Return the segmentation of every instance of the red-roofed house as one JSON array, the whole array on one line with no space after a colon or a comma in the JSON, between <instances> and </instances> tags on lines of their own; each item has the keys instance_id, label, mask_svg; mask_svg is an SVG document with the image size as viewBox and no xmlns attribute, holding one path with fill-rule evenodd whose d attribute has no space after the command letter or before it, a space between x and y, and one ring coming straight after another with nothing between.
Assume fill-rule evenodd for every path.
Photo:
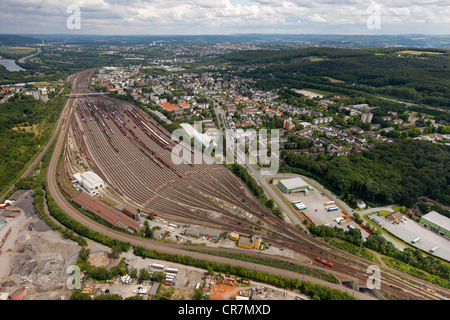
<instances>
[{"instance_id":1,"label":"red-roofed house","mask_svg":"<svg viewBox=\"0 0 450 320\"><path fill-rule=\"evenodd\" d=\"M181 102L180 101L179 106L184 109L189 108L190 108L190 104L189 104L185 102Z\"/></svg>"},{"instance_id":2,"label":"red-roofed house","mask_svg":"<svg viewBox=\"0 0 450 320\"><path fill-rule=\"evenodd\" d=\"M163 102L165 103L158 103L161 107L168 111L180 109L177 106L172 104L168 102Z\"/></svg>"}]
</instances>

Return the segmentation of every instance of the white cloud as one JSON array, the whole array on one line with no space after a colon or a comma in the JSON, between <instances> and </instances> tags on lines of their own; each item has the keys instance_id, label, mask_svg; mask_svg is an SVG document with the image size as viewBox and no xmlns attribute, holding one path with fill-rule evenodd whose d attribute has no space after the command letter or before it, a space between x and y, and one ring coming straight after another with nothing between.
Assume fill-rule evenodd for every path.
<instances>
[{"instance_id":1,"label":"white cloud","mask_svg":"<svg viewBox=\"0 0 450 320\"><path fill-rule=\"evenodd\" d=\"M450 2L446 0L380 0L363 2L355 0L226 0L130 0L126 1L116 0L2 0L2 20L0 24L3 33L33 33L45 29L53 33L65 33L66 7L74 4L80 6L83 32L106 34L119 31L126 35L128 30L139 33L157 33L164 34L168 32L182 34L205 33L215 33L226 34L233 33L258 32L265 33L267 29L301 33L307 29L299 29L299 21L310 30L314 30L315 25L320 32L333 32L336 26L346 27L354 33L367 32L366 23L368 16L366 9L371 5L379 5L382 25L386 33L395 33L395 25L417 26L417 30L411 29L411 33L422 32L424 25L435 26L436 32L443 33L446 25L450 31ZM40 25L41 21L46 21Z\"/></svg>"},{"instance_id":2,"label":"white cloud","mask_svg":"<svg viewBox=\"0 0 450 320\"><path fill-rule=\"evenodd\" d=\"M327 20L323 18L318 14L316 13L312 15L309 19L309 21L314 22L321 23L325 23L326 21Z\"/></svg>"}]
</instances>

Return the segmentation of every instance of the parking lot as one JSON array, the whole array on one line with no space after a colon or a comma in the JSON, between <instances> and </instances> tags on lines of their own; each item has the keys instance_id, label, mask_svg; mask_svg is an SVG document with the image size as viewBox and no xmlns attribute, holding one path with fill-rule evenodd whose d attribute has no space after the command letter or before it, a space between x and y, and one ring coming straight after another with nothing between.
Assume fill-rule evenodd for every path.
<instances>
[{"instance_id":1,"label":"parking lot","mask_svg":"<svg viewBox=\"0 0 450 320\"><path fill-rule=\"evenodd\" d=\"M450 242L445 238L422 226L416 222L404 216L402 219L406 221L406 223L401 222L397 223L394 223L377 214L369 215L370 219L388 231L409 244L410 245L428 252L435 247L439 247L439 249L433 254L450 262ZM414 244L411 242L419 237L421 240Z\"/></svg>"},{"instance_id":2,"label":"parking lot","mask_svg":"<svg viewBox=\"0 0 450 320\"><path fill-rule=\"evenodd\" d=\"M328 225L333 226L337 225L335 219L343 216L342 209L340 208L336 211L327 212L325 203L332 201L322 192L314 188L310 190L308 195L302 192L298 192L289 194L282 192L277 185L278 180L274 180L273 185L285 198L290 203L297 201L302 201L307 207L307 209L301 210L306 213L311 220L317 225Z\"/></svg>"}]
</instances>

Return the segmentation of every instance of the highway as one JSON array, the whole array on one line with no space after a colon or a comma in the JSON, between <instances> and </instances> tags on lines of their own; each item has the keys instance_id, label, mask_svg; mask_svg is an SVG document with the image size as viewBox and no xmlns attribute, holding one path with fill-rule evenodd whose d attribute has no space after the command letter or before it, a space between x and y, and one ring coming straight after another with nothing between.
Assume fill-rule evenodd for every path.
<instances>
[{"instance_id":1,"label":"highway","mask_svg":"<svg viewBox=\"0 0 450 320\"><path fill-rule=\"evenodd\" d=\"M57 168L59 156L62 151L73 111L73 103L76 98L70 98L64 108L60 121L55 132L60 133L56 142L55 149L52 155L47 172L48 191L58 206L70 217L91 229L109 237L128 242L134 246L141 246L145 248L173 254L189 255L194 258L242 266L248 269L268 272L309 281L320 284L352 294L352 290L340 285L335 285L319 279L282 269L218 256L214 256L199 252L192 252L187 250L185 245L168 243L139 237L113 230L88 218L73 207L60 192L57 181ZM342 257L343 260L336 260L333 272L338 278L350 279L357 278L362 284L366 277L365 270L371 263L355 256L350 259L353 263L343 262L349 257L348 253L336 249L317 239L303 235L302 239L310 245L292 245L286 247L311 257L321 250L332 252L336 256ZM437 299L434 295L427 293L408 282L400 279L399 277L386 274L384 280L386 284L386 290L390 291L388 284L403 288L415 296L426 299ZM89 80L89 76L94 70L89 70L80 73L74 78L73 93L88 93L86 87L79 84ZM192 249L228 252L236 252L235 250L222 248L199 248L195 247ZM354 291L355 297L362 300L375 299L370 295ZM307 267L319 269L330 270L312 263ZM250 255L255 255L255 252L249 252ZM305 232L298 232L299 236Z\"/></svg>"},{"instance_id":2,"label":"highway","mask_svg":"<svg viewBox=\"0 0 450 320\"><path fill-rule=\"evenodd\" d=\"M18 63L23 63L28 59L32 57L37 55L37 54L41 53L41 49L39 46L37 49L37 52L28 56L21 58L18 60Z\"/></svg>"}]
</instances>

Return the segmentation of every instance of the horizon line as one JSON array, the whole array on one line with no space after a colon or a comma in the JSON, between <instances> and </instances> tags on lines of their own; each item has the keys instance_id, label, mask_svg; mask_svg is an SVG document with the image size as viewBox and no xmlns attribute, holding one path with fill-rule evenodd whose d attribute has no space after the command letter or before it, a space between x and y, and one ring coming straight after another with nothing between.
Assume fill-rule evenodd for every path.
<instances>
[{"instance_id":1,"label":"horizon line","mask_svg":"<svg viewBox=\"0 0 450 320\"><path fill-rule=\"evenodd\" d=\"M367 36L371 37L388 36L450 36L450 33L435 34L425 33L403 33L381 34L355 34L333 33L251 33L215 34L208 34L204 33L194 34L100 34L78 33L0 33L0 35L13 35L17 36L26 35L42 35L75 36L149 36L172 37L181 37L204 36Z\"/></svg>"}]
</instances>

